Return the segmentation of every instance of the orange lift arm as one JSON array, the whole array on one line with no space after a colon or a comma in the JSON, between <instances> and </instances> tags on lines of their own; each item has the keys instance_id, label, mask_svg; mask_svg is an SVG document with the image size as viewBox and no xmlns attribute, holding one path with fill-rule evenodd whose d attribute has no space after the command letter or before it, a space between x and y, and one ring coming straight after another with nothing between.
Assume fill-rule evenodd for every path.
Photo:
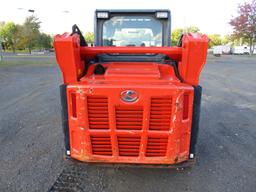
<instances>
[{"instance_id":1,"label":"orange lift arm","mask_svg":"<svg viewBox=\"0 0 256 192\"><path fill-rule=\"evenodd\" d=\"M85 66L89 60L94 58L98 54L104 53L111 54L115 53L118 54L148 54L153 53L160 54L164 54L174 60L178 62L178 69L181 76L185 83L192 85L198 85L200 73L206 61L207 52L208 44L208 37L205 35L201 35L197 33L193 34L185 34L182 39L182 44L180 48L175 46L171 47L81 47L79 42L80 42L79 36L75 34L71 36L68 32L64 34L55 36L54 45L55 48L57 61L63 74L63 80L65 84L76 82L84 75L85 71Z\"/></svg>"}]
</instances>

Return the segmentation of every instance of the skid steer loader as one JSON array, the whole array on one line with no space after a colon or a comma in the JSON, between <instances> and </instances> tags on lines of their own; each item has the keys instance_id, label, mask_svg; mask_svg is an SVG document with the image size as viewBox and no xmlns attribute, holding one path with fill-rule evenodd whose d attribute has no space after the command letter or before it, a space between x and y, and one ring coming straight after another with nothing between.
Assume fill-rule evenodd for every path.
<instances>
[{"instance_id":1,"label":"skid steer loader","mask_svg":"<svg viewBox=\"0 0 256 192\"><path fill-rule=\"evenodd\" d=\"M74 25L71 33L55 36L54 43L57 61L63 76L63 83L60 87L61 96L63 128L65 139L65 147L66 155L83 162L87 162L132 165L166 166L170 167L188 164L194 161L196 156L196 145L199 126L200 106L202 89L199 85L199 75L206 61L208 42L208 37L200 34L183 34L178 45L171 46L171 15L169 10L95 10L95 39L94 46L89 46L78 27Z\"/></svg>"}]
</instances>

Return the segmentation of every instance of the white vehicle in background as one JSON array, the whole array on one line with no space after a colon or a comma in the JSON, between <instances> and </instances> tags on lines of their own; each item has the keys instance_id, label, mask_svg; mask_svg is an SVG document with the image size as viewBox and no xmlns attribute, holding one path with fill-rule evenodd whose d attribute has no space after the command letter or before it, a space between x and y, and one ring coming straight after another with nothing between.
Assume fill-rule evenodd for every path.
<instances>
[{"instance_id":1,"label":"white vehicle in background","mask_svg":"<svg viewBox=\"0 0 256 192\"><path fill-rule=\"evenodd\" d=\"M213 49L213 55L216 56L221 56L222 54L222 46L221 45L219 46L214 46Z\"/></svg>"},{"instance_id":2,"label":"white vehicle in background","mask_svg":"<svg viewBox=\"0 0 256 192\"><path fill-rule=\"evenodd\" d=\"M250 50L248 46L236 46L232 48L232 54L237 55L241 55L250 54Z\"/></svg>"},{"instance_id":3,"label":"white vehicle in background","mask_svg":"<svg viewBox=\"0 0 256 192\"><path fill-rule=\"evenodd\" d=\"M222 53L225 54L231 54L231 46L227 44L228 45L222 45Z\"/></svg>"},{"instance_id":4,"label":"white vehicle in background","mask_svg":"<svg viewBox=\"0 0 256 192\"><path fill-rule=\"evenodd\" d=\"M218 46L213 46L211 50L208 51L210 52L212 50L213 55L218 56L219 56L223 54L230 54L231 52L231 46L229 45L216 45Z\"/></svg>"}]
</instances>

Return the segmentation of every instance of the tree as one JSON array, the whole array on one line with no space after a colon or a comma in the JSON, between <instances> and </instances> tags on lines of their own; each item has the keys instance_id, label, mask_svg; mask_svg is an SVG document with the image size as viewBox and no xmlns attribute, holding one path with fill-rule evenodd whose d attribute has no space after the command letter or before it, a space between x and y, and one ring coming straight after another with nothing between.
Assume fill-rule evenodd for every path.
<instances>
[{"instance_id":1,"label":"tree","mask_svg":"<svg viewBox=\"0 0 256 192\"><path fill-rule=\"evenodd\" d=\"M4 41L7 48L10 48L14 51L12 52L16 52L17 44L20 37L21 26L19 25L14 24L13 22L8 22L10 23L3 24L2 22L0 30L0 35Z\"/></svg>"},{"instance_id":2,"label":"tree","mask_svg":"<svg viewBox=\"0 0 256 192\"><path fill-rule=\"evenodd\" d=\"M225 35L221 40L221 44L225 45L230 44L232 43L233 45L233 40L231 35Z\"/></svg>"},{"instance_id":3,"label":"tree","mask_svg":"<svg viewBox=\"0 0 256 192\"><path fill-rule=\"evenodd\" d=\"M44 48L47 49L52 48L52 42L53 40L51 36L47 34L43 33L41 33L38 38L36 47L40 48L40 49Z\"/></svg>"},{"instance_id":4,"label":"tree","mask_svg":"<svg viewBox=\"0 0 256 192\"><path fill-rule=\"evenodd\" d=\"M174 29L171 35L172 43L173 45L177 45L180 38L183 33L191 33L189 32L193 33L198 32L200 31L198 27L194 26L189 26L191 27L183 28L185 29L179 28Z\"/></svg>"},{"instance_id":5,"label":"tree","mask_svg":"<svg viewBox=\"0 0 256 192\"><path fill-rule=\"evenodd\" d=\"M250 47L250 53L252 54L255 47L256 35L256 0L252 0L252 2L250 3L244 3L243 5L239 5L238 8L238 16L231 19L230 24L233 28L233 34L236 38L240 39L238 38L244 39L241 41L248 42L248 43Z\"/></svg>"},{"instance_id":6,"label":"tree","mask_svg":"<svg viewBox=\"0 0 256 192\"><path fill-rule=\"evenodd\" d=\"M30 53L33 48L39 48L41 49L46 48L44 49L52 48L52 38L50 35L43 33L40 32L40 21L35 16L31 16L27 18L26 18L25 22L21 25L14 24L13 22L6 23L2 22L0 22L0 39L3 39L4 43L4 47L7 49L12 49L14 53L17 49L21 50L28 49Z\"/></svg>"},{"instance_id":7,"label":"tree","mask_svg":"<svg viewBox=\"0 0 256 192\"><path fill-rule=\"evenodd\" d=\"M183 33L183 29L179 28L175 28L177 29L174 29L171 35L172 45L177 45L180 38Z\"/></svg>"},{"instance_id":8,"label":"tree","mask_svg":"<svg viewBox=\"0 0 256 192\"><path fill-rule=\"evenodd\" d=\"M187 28L185 28L185 32L188 33L195 33L200 31L201 30L197 27L195 26L191 26Z\"/></svg>"},{"instance_id":9,"label":"tree","mask_svg":"<svg viewBox=\"0 0 256 192\"><path fill-rule=\"evenodd\" d=\"M93 44L94 42L94 33L92 32L86 32L85 35L85 39L88 44Z\"/></svg>"},{"instance_id":10,"label":"tree","mask_svg":"<svg viewBox=\"0 0 256 192\"><path fill-rule=\"evenodd\" d=\"M208 35L209 39L210 39L209 44L210 49L212 46L221 45L222 43L222 39L220 35L218 34L210 34L212 35Z\"/></svg>"},{"instance_id":11,"label":"tree","mask_svg":"<svg viewBox=\"0 0 256 192\"><path fill-rule=\"evenodd\" d=\"M4 27L5 23L6 22L0 22L0 32L3 27Z\"/></svg>"},{"instance_id":12,"label":"tree","mask_svg":"<svg viewBox=\"0 0 256 192\"><path fill-rule=\"evenodd\" d=\"M23 44L25 48L27 48L31 54L32 47L33 48L37 46L38 40L40 36L40 30L39 32L40 27L40 23L39 19L34 16L31 16L27 17L23 25L22 35L21 44Z\"/></svg>"}]
</instances>

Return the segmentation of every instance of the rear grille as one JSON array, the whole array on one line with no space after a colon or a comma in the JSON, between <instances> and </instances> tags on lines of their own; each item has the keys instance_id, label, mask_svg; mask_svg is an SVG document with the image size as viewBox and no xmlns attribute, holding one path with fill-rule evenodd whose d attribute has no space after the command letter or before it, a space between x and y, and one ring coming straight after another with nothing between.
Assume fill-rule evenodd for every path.
<instances>
[{"instance_id":1,"label":"rear grille","mask_svg":"<svg viewBox=\"0 0 256 192\"><path fill-rule=\"evenodd\" d=\"M95 96L88 96L87 98L88 112L88 116L89 128L92 129L109 129L109 125L108 108L108 99L107 97Z\"/></svg>"},{"instance_id":2,"label":"rear grille","mask_svg":"<svg viewBox=\"0 0 256 192\"><path fill-rule=\"evenodd\" d=\"M130 106L118 106L120 107L116 107L115 114L116 112L116 129L123 130L140 130L142 129L143 113L143 109L142 107Z\"/></svg>"},{"instance_id":3,"label":"rear grille","mask_svg":"<svg viewBox=\"0 0 256 192\"><path fill-rule=\"evenodd\" d=\"M121 156L130 156L135 157L139 156L140 144L140 137L122 137L118 136L118 140L119 154Z\"/></svg>"},{"instance_id":4,"label":"rear grille","mask_svg":"<svg viewBox=\"0 0 256 192\"><path fill-rule=\"evenodd\" d=\"M171 97L158 97L154 98L151 98L151 106L150 117L149 130L166 131L168 131L170 128L171 116L172 105L172 101Z\"/></svg>"},{"instance_id":5,"label":"rear grille","mask_svg":"<svg viewBox=\"0 0 256 192\"><path fill-rule=\"evenodd\" d=\"M112 156L113 155L111 138L107 132L110 128L109 123L109 119L108 98L103 96L87 96L88 118L89 128L93 131L97 130L101 130L106 133L98 136L96 133L90 136L91 141L92 153L94 155ZM172 99L169 95L169 97L155 97L151 98L150 114L149 121L149 131L167 131L170 129L172 104ZM128 130L143 130L143 106L130 106L132 105L125 106L115 106L115 117L116 129L120 131L120 132ZM117 143L117 147L118 153L120 157L139 157L141 148L141 136L128 135L122 134L116 135ZM154 132L151 132L151 135L148 137L146 146L145 147L145 157L165 157L166 155L168 139L168 136L154 136Z\"/></svg>"},{"instance_id":6,"label":"rear grille","mask_svg":"<svg viewBox=\"0 0 256 192\"><path fill-rule=\"evenodd\" d=\"M147 143L146 153L146 157L162 157L166 155L167 146L168 140L168 138L159 138L149 137Z\"/></svg>"},{"instance_id":7,"label":"rear grille","mask_svg":"<svg viewBox=\"0 0 256 192\"><path fill-rule=\"evenodd\" d=\"M92 153L95 155L101 155L110 156L112 155L112 151L111 142L110 136L91 136Z\"/></svg>"}]
</instances>

